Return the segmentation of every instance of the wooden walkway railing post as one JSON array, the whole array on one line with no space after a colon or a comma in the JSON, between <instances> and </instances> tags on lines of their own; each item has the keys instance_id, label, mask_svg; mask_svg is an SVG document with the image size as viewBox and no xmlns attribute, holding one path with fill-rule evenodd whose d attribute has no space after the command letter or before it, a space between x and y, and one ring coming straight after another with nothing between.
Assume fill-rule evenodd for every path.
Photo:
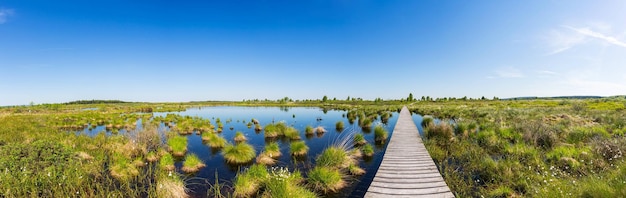
<instances>
[{"instance_id":1,"label":"wooden walkway railing post","mask_svg":"<svg viewBox=\"0 0 626 198\"><path fill-rule=\"evenodd\" d=\"M403 107L401 111L379 168L364 197L454 197L437 168L425 147L421 139L417 128L407 107Z\"/></svg>"}]
</instances>

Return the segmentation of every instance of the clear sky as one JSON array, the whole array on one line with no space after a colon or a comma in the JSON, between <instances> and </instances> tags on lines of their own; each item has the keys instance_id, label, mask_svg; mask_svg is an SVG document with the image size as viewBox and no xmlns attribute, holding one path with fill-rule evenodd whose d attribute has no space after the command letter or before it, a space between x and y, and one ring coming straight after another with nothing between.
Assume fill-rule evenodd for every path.
<instances>
[{"instance_id":1,"label":"clear sky","mask_svg":"<svg viewBox=\"0 0 626 198\"><path fill-rule=\"evenodd\" d=\"M64 102L85 99L116 99L128 101L168 102L209 100L278 99L287 96L294 99L316 99L326 95L343 99L350 97L393 99L405 97L412 92L415 96L448 97L492 97L586 95L626 95L626 0L591 1L567 0L491 1L424 1L363 1L341 0L315 1L166 1L158 0L142 1L112 0L100 1L0 0L0 105L14 105Z\"/></svg>"}]
</instances>

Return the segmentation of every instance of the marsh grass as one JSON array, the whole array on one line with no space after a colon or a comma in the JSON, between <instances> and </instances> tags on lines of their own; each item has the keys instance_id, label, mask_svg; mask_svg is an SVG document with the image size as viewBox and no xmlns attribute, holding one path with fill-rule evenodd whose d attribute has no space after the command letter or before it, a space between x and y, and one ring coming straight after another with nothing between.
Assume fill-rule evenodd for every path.
<instances>
[{"instance_id":1,"label":"marsh grass","mask_svg":"<svg viewBox=\"0 0 626 198\"><path fill-rule=\"evenodd\" d=\"M291 155L298 156L303 156L307 154L309 150L309 147L302 141L295 141L297 142L292 142L290 146L290 151Z\"/></svg>"},{"instance_id":2,"label":"marsh grass","mask_svg":"<svg viewBox=\"0 0 626 198\"><path fill-rule=\"evenodd\" d=\"M322 167L318 166L313 169L307 174L307 181L311 188L324 193L335 192L342 188L346 186L346 182L343 180L341 172L337 169L335 169L328 167Z\"/></svg>"},{"instance_id":3,"label":"marsh grass","mask_svg":"<svg viewBox=\"0 0 626 198\"><path fill-rule=\"evenodd\" d=\"M198 171L206 166L203 162L197 155L193 154L188 154L190 155L187 155L184 162L183 163L183 168L182 166L181 170L187 173L193 173L198 172Z\"/></svg>"},{"instance_id":4,"label":"marsh grass","mask_svg":"<svg viewBox=\"0 0 626 198\"><path fill-rule=\"evenodd\" d=\"M375 141L378 143L382 143L386 142L388 137L388 133L386 129L381 125L377 125L374 129Z\"/></svg>"},{"instance_id":5,"label":"marsh grass","mask_svg":"<svg viewBox=\"0 0 626 198\"><path fill-rule=\"evenodd\" d=\"M337 121L335 125L336 126L336 130L338 131L342 131L343 130L345 126L344 127L344 122L342 121Z\"/></svg>"},{"instance_id":6,"label":"marsh grass","mask_svg":"<svg viewBox=\"0 0 626 198\"><path fill-rule=\"evenodd\" d=\"M308 125L305 127L305 133L306 135L310 135L314 134L314 130L312 126Z\"/></svg>"},{"instance_id":7,"label":"marsh grass","mask_svg":"<svg viewBox=\"0 0 626 198\"><path fill-rule=\"evenodd\" d=\"M235 134L234 139L235 142L240 142L247 141L247 139L243 133L239 131L238 130Z\"/></svg>"},{"instance_id":8,"label":"marsh grass","mask_svg":"<svg viewBox=\"0 0 626 198\"><path fill-rule=\"evenodd\" d=\"M174 162L175 164L175 160L173 156L169 153L168 153L164 155L163 155L159 161L159 167L164 170L168 171L172 171L175 169Z\"/></svg>"},{"instance_id":9,"label":"marsh grass","mask_svg":"<svg viewBox=\"0 0 626 198\"><path fill-rule=\"evenodd\" d=\"M187 151L187 137L181 136L175 136L168 139L168 145L173 155L177 157L181 157L184 156Z\"/></svg>"},{"instance_id":10,"label":"marsh grass","mask_svg":"<svg viewBox=\"0 0 626 198\"><path fill-rule=\"evenodd\" d=\"M273 165L277 163L275 162L278 161L271 156L265 152L263 152L258 155L260 156L257 156L256 161L257 164L269 165Z\"/></svg>"},{"instance_id":11,"label":"marsh grass","mask_svg":"<svg viewBox=\"0 0 626 198\"><path fill-rule=\"evenodd\" d=\"M213 149L217 149L225 147L228 143L226 139L220 135L213 133L209 133L211 134L208 138L208 145Z\"/></svg>"},{"instance_id":12,"label":"marsh grass","mask_svg":"<svg viewBox=\"0 0 626 198\"><path fill-rule=\"evenodd\" d=\"M356 134L355 134L353 138L353 142L357 145L362 145L367 143L367 141L365 139L363 134L358 133Z\"/></svg>"},{"instance_id":13,"label":"marsh grass","mask_svg":"<svg viewBox=\"0 0 626 198\"><path fill-rule=\"evenodd\" d=\"M248 144L244 142L234 145L230 144L228 144L224 147L222 151L224 158L228 163L235 164L244 164L249 162L253 160L256 156L256 152L254 148L249 144Z\"/></svg>"},{"instance_id":14,"label":"marsh grass","mask_svg":"<svg viewBox=\"0 0 626 198\"><path fill-rule=\"evenodd\" d=\"M296 129L292 127L287 127L284 132L284 136L292 140L299 140L301 139L300 134Z\"/></svg>"},{"instance_id":15,"label":"marsh grass","mask_svg":"<svg viewBox=\"0 0 626 198\"><path fill-rule=\"evenodd\" d=\"M279 158L282 154L280 150L279 144L275 142L272 142L268 144L265 146L264 154L265 153L270 157L275 158Z\"/></svg>"}]
</instances>

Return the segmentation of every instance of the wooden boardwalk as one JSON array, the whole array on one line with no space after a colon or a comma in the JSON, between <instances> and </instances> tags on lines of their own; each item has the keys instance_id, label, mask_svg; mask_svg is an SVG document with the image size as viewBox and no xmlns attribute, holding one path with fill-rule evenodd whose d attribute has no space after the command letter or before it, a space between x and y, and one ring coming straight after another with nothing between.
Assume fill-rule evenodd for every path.
<instances>
[{"instance_id":1,"label":"wooden boardwalk","mask_svg":"<svg viewBox=\"0 0 626 198\"><path fill-rule=\"evenodd\" d=\"M437 168L425 147L420 137L416 126L407 107L403 107L401 111L390 141L384 154L382 162L377 171L375 176L364 197L454 197Z\"/></svg>"}]
</instances>

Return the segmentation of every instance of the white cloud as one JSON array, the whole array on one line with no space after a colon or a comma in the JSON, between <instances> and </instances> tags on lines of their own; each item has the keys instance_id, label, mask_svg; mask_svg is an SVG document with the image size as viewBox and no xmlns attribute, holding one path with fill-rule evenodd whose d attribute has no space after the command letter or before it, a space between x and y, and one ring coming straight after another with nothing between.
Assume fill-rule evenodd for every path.
<instances>
[{"instance_id":1,"label":"white cloud","mask_svg":"<svg viewBox=\"0 0 626 198\"><path fill-rule=\"evenodd\" d=\"M560 53L570 49L575 46L585 42L585 36L583 35L567 32L556 30L551 30L546 39L551 49L551 51L546 55L551 55Z\"/></svg>"},{"instance_id":2,"label":"white cloud","mask_svg":"<svg viewBox=\"0 0 626 198\"><path fill-rule=\"evenodd\" d=\"M603 40L611 44L623 47L626 47L626 43L621 41L614 37L608 36L604 34L594 31L588 28L576 28L569 26L561 26L563 27L574 31L580 34L591 37Z\"/></svg>"},{"instance_id":3,"label":"white cloud","mask_svg":"<svg viewBox=\"0 0 626 198\"><path fill-rule=\"evenodd\" d=\"M558 75L558 73L552 71L546 70L540 70L535 72L539 73L537 74L548 75Z\"/></svg>"},{"instance_id":4,"label":"white cloud","mask_svg":"<svg viewBox=\"0 0 626 198\"><path fill-rule=\"evenodd\" d=\"M6 22L9 16L13 15L14 13L15 12L11 9L8 9L0 8L0 24L2 24Z\"/></svg>"},{"instance_id":5,"label":"white cloud","mask_svg":"<svg viewBox=\"0 0 626 198\"><path fill-rule=\"evenodd\" d=\"M519 69L512 67L504 67L506 68L502 68L495 71L496 76L500 78L520 78L524 77L524 75Z\"/></svg>"}]
</instances>

